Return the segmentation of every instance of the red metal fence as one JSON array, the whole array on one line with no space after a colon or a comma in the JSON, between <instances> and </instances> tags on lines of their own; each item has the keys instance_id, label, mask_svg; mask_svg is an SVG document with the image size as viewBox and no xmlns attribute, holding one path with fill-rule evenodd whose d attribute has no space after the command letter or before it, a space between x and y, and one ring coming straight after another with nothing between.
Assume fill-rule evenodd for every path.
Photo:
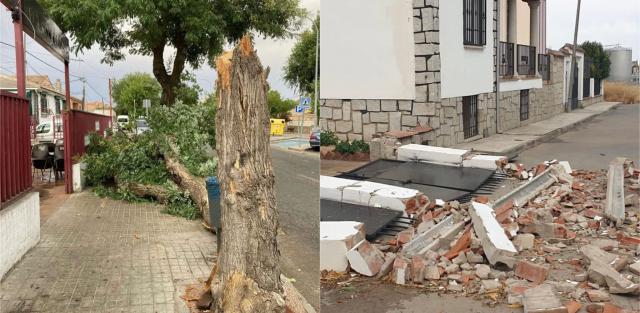
<instances>
[{"instance_id":1,"label":"red metal fence","mask_svg":"<svg viewBox=\"0 0 640 313\"><path fill-rule=\"evenodd\" d=\"M71 156L82 155L85 151L86 144L88 144L88 135L93 132L98 134L104 136L106 129L111 127L111 117L103 115L86 112L84 111L71 110L64 114L64 123L69 123L71 130L70 136L64 140L70 139L70 148Z\"/></svg>"},{"instance_id":2,"label":"red metal fence","mask_svg":"<svg viewBox=\"0 0 640 313\"><path fill-rule=\"evenodd\" d=\"M31 147L30 134L29 103L26 98L20 97L16 94L4 91L0 91L0 206L4 203L30 188L32 184L30 148Z\"/></svg>"},{"instance_id":3,"label":"red metal fence","mask_svg":"<svg viewBox=\"0 0 640 313\"><path fill-rule=\"evenodd\" d=\"M86 146L88 143L88 137L90 133L94 132L104 137L106 129L111 127L112 120L110 116L101 115L82 111L71 110L63 114L64 119L63 123L65 126L64 143L65 153L65 177L66 193L72 193L72 161L75 156L84 154Z\"/></svg>"}]
</instances>

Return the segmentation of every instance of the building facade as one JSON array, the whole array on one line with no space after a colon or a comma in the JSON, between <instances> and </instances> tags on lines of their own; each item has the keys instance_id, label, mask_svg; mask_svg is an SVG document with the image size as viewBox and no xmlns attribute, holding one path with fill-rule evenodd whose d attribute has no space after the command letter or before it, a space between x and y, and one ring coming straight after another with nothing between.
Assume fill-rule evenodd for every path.
<instances>
[{"instance_id":1,"label":"building facade","mask_svg":"<svg viewBox=\"0 0 640 313\"><path fill-rule=\"evenodd\" d=\"M422 135L415 142L446 147L475 140L546 118L565 111L566 86L565 69L566 51L548 51L546 47L546 0L466 0L458 1L418 0L410 1L376 0L372 1L356 0L322 0L323 20L321 24L321 92L320 125L322 129L333 131L342 140L370 139L381 136L405 136L418 129Z\"/></svg>"}]
</instances>

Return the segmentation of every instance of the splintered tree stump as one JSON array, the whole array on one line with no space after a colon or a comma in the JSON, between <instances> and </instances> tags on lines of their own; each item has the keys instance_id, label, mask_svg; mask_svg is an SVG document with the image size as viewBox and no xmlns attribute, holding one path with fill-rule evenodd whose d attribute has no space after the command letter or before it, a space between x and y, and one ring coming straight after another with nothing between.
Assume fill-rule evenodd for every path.
<instances>
[{"instance_id":1,"label":"splintered tree stump","mask_svg":"<svg viewBox=\"0 0 640 313\"><path fill-rule=\"evenodd\" d=\"M268 85L266 81L268 69L264 70L249 37L245 35L231 53L227 52L216 59L218 97L218 111L216 117L216 146L219 158L218 173L221 192L221 213L222 237L217 264L219 271L212 284L214 303L212 307L214 312L264 312L284 312L284 293L280 276L279 260L280 254L277 244L278 214L275 195L275 180L273 172L269 142L270 123L267 102Z\"/></svg>"}]
</instances>

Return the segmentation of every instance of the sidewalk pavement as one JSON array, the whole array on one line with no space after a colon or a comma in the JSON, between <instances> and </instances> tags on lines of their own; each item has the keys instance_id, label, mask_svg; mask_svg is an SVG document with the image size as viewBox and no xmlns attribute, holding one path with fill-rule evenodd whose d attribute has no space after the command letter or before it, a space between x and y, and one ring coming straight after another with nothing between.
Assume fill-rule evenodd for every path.
<instances>
[{"instance_id":1,"label":"sidewalk pavement","mask_svg":"<svg viewBox=\"0 0 640 313\"><path fill-rule=\"evenodd\" d=\"M99 198L89 191L71 195L64 203L41 227L41 239L5 277L0 284L0 312L187 312L182 296L186 285L208 277L215 254L215 237L202 228L199 221L192 221L162 213L162 206L149 203L131 203Z\"/></svg>"},{"instance_id":2,"label":"sidewalk pavement","mask_svg":"<svg viewBox=\"0 0 640 313\"><path fill-rule=\"evenodd\" d=\"M454 148L466 149L478 152L497 155L502 155L512 158L516 157L521 151L528 149L538 144L549 140L579 125L592 119L597 116L615 108L621 104L618 102L600 102L583 109L578 109L568 113L562 113L550 118L513 129L489 137L466 143L456 145Z\"/></svg>"}]
</instances>

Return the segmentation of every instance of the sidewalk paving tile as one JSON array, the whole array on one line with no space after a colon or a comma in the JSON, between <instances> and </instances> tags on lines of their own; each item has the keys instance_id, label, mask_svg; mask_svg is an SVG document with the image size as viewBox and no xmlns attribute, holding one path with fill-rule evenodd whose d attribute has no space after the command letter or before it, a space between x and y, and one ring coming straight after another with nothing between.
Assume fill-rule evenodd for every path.
<instances>
[{"instance_id":1,"label":"sidewalk paving tile","mask_svg":"<svg viewBox=\"0 0 640 313\"><path fill-rule=\"evenodd\" d=\"M182 312L186 309L180 297L186 285L208 277L215 251L215 237L204 230L197 221L192 221L162 213L162 207L149 203L129 203L99 198L88 192L72 195L56 213L42 226L40 242L8 273L0 284L0 312Z\"/></svg>"}]
</instances>

